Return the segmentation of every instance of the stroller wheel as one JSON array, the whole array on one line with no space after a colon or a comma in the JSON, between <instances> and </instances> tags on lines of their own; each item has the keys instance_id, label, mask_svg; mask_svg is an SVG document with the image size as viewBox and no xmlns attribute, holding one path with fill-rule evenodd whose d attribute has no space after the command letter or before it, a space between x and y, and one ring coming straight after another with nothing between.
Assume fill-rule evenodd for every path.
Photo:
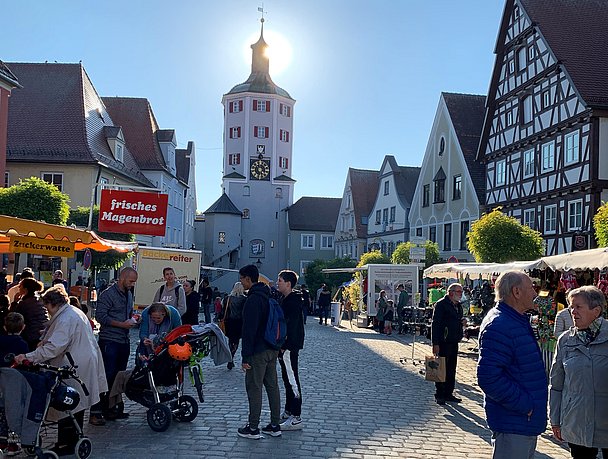
<instances>
[{"instance_id":1,"label":"stroller wheel","mask_svg":"<svg viewBox=\"0 0 608 459\"><path fill-rule=\"evenodd\" d=\"M84 437L79 439L75 446L75 451L76 457L80 459L84 459L88 458L91 454L92 450L92 443L88 437Z\"/></svg>"},{"instance_id":2,"label":"stroller wheel","mask_svg":"<svg viewBox=\"0 0 608 459\"><path fill-rule=\"evenodd\" d=\"M178 410L173 414L177 421L182 422L189 422L193 421L196 417L198 413L198 405L195 399L188 395L184 395L179 397L176 409Z\"/></svg>"},{"instance_id":3,"label":"stroller wheel","mask_svg":"<svg viewBox=\"0 0 608 459\"><path fill-rule=\"evenodd\" d=\"M160 404L154 404L148 409L147 414L147 420L149 425L151 429L157 432L162 432L167 430L169 426L171 421L172 413L170 409L166 405Z\"/></svg>"}]
</instances>

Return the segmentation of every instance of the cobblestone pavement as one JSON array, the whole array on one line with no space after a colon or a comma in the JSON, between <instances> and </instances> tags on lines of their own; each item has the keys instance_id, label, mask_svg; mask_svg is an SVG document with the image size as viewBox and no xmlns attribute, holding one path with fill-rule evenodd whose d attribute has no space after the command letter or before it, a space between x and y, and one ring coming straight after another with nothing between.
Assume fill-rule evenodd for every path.
<instances>
[{"instance_id":1,"label":"cobblestone pavement","mask_svg":"<svg viewBox=\"0 0 608 459\"><path fill-rule=\"evenodd\" d=\"M412 356L412 335L386 337L367 329L351 328L346 320L340 329L320 325L311 316L306 327L306 342L300 358L301 380L303 387L303 431L283 432L282 437L251 440L237 437L236 430L247 420L247 401L244 386L244 373L236 368L229 372L225 366L214 367L208 358L205 365L205 403L201 404L198 416L192 423L173 423L165 433L154 433L147 424L145 407L127 402L130 419L110 422L104 427L96 427L86 424L86 431L93 443L93 457L98 458L263 458L491 458L490 436L485 424L481 393L476 383L475 371L476 355L469 350L470 344L462 342L459 360L456 392L464 399L461 404L436 405L433 398L434 386L419 374L422 365L399 361ZM546 432L539 439L536 458L567 458L570 454ZM418 337L413 357L420 359L431 352L427 339ZM269 422L268 404L265 396L261 423ZM190 386L186 392L193 394Z\"/></svg>"}]
</instances>

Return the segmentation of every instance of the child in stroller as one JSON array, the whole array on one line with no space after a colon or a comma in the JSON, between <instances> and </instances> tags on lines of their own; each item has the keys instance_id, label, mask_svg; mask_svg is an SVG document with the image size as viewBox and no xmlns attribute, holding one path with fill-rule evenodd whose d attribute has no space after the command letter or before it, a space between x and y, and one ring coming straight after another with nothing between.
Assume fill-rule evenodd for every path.
<instances>
[{"instance_id":1,"label":"child in stroller","mask_svg":"<svg viewBox=\"0 0 608 459\"><path fill-rule=\"evenodd\" d=\"M148 408L147 421L152 430L160 432L167 430L173 417L180 422L192 422L198 414L198 403L193 397L184 394L184 369L188 370L192 384L196 389L200 403L204 402L202 385L203 381L200 363L204 357L211 355L216 365L224 364L231 360L231 353L225 336L216 324L212 323L201 326L183 325L174 329L163 338L152 354L132 371L125 387L125 393L128 398Z\"/></svg>"},{"instance_id":2,"label":"child in stroller","mask_svg":"<svg viewBox=\"0 0 608 459\"><path fill-rule=\"evenodd\" d=\"M79 379L74 362L70 354L65 353L70 365L58 367L42 363L32 363L24 360L21 365L13 364L11 368L0 368L0 392L5 393L10 389L10 393L20 395L12 397L4 397L4 405L6 413L6 418L9 428L21 437L21 444L28 455L43 459L51 459L59 457L57 453L51 449L42 449L42 434L48 428L58 426L58 421L47 420L47 414L50 408L66 413L79 437L74 453L79 459L87 459L92 453L92 443L84 434L72 411L76 409L80 401L80 394L72 387L66 384L66 380L71 379L81 385L84 395L89 396L88 391L84 383ZM11 354L5 357L6 362L13 361L15 355ZM23 406L23 400L29 400L29 406Z\"/></svg>"}]
</instances>

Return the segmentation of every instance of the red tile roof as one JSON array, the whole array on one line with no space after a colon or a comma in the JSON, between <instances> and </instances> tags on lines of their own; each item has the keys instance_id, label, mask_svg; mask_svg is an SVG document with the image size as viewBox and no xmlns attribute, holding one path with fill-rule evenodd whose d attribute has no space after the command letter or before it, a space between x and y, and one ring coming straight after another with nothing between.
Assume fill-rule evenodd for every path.
<instances>
[{"instance_id":1,"label":"red tile roof","mask_svg":"<svg viewBox=\"0 0 608 459\"><path fill-rule=\"evenodd\" d=\"M122 127L126 144L134 156L141 170L167 170L166 164L159 146L156 134L159 128L148 100L144 98L114 97L103 97L102 99L108 111L117 125Z\"/></svg>"},{"instance_id":2,"label":"red tile roof","mask_svg":"<svg viewBox=\"0 0 608 459\"><path fill-rule=\"evenodd\" d=\"M362 217L368 217L375 203L379 185L379 173L378 171L349 168L348 174L350 178L350 182L354 207L357 233L357 238L367 238L367 225L362 224Z\"/></svg>"},{"instance_id":3,"label":"red tile roof","mask_svg":"<svg viewBox=\"0 0 608 459\"><path fill-rule=\"evenodd\" d=\"M588 105L604 108L608 107L608 55L605 48L608 41L608 1L604 0L520 0L521 4L533 23L537 25L557 59L562 62L573 81L576 88ZM510 0L505 8L509 8Z\"/></svg>"},{"instance_id":4,"label":"red tile roof","mask_svg":"<svg viewBox=\"0 0 608 459\"><path fill-rule=\"evenodd\" d=\"M152 185L141 172L127 148L124 152L123 162L116 161L109 147L106 136L106 127L115 125L105 109L86 72L81 64L45 63L9 63L10 67L19 79L24 88L13 90L9 102L9 115L7 145L7 161L95 164L102 164L114 171L138 181L144 186Z\"/></svg>"}]
</instances>

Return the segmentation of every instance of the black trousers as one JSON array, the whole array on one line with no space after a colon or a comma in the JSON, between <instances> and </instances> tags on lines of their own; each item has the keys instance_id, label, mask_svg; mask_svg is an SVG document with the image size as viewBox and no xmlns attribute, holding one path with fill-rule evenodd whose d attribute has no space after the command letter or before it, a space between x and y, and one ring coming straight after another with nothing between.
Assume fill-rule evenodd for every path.
<instances>
[{"instance_id":1,"label":"black trousers","mask_svg":"<svg viewBox=\"0 0 608 459\"><path fill-rule=\"evenodd\" d=\"M572 444L574 443L568 443L570 449L571 455L573 459L596 459L598 452L598 448L588 447ZM602 453L603 457L608 458L608 448L602 448Z\"/></svg>"},{"instance_id":2,"label":"black trousers","mask_svg":"<svg viewBox=\"0 0 608 459\"><path fill-rule=\"evenodd\" d=\"M329 306L319 306L319 323L321 324L324 319L324 322L327 323L328 316L329 310Z\"/></svg>"},{"instance_id":3,"label":"black trousers","mask_svg":"<svg viewBox=\"0 0 608 459\"><path fill-rule=\"evenodd\" d=\"M79 434L74 422L69 416L58 421L58 431L57 444L59 445L74 448L79 439ZM82 410L74 414L74 418L82 431L84 419L84 410Z\"/></svg>"},{"instance_id":4,"label":"black trousers","mask_svg":"<svg viewBox=\"0 0 608 459\"><path fill-rule=\"evenodd\" d=\"M438 399L444 399L452 397L455 385L455 380L457 363L458 347L458 343L440 344L439 357L445 357L446 363L446 381L443 383L435 383L436 387L436 392L435 397Z\"/></svg>"},{"instance_id":5,"label":"black trousers","mask_svg":"<svg viewBox=\"0 0 608 459\"><path fill-rule=\"evenodd\" d=\"M286 400L285 405L285 411L295 416L300 416L301 414L302 399L301 388L298 370L299 351L293 351L285 350L284 354L279 354L279 363L280 363L282 379L284 384Z\"/></svg>"}]
</instances>

